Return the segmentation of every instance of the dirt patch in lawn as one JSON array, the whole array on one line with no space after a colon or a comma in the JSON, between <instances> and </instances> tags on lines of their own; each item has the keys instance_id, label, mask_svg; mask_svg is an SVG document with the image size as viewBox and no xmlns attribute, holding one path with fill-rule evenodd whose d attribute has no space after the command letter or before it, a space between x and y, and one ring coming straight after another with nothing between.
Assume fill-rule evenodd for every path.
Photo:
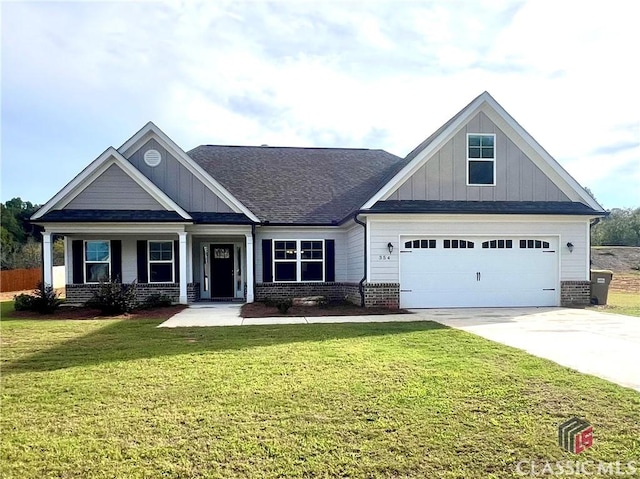
<instances>
[{"instance_id":1,"label":"dirt patch in lawn","mask_svg":"<svg viewBox=\"0 0 640 479\"><path fill-rule=\"evenodd\" d=\"M241 316L245 318L279 317L286 316L294 317L299 316L350 316L373 315L404 314L411 314L407 310L401 309L373 308L364 308L348 303L330 303L325 306L293 306L288 310L286 314L281 313L275 306L267 306L265 303L259 302L245 304L241 309Z\"/></svg>"},{"instance_id":2,"label":"dirt patch in lawn","mask_svg":"<svg viewBox=\"0 0 640 479\"><path fill-rule=\"evenodd\" d=\"M187 307L186 305L173 305L175 306L155 308L140 310L126 314L114 316L103 316L99 310L85 307L62 307L52 314L40 314L29 311L15 311L10 313L10 318L21 319L46 319L59 320L70 319L77 320L100 319L149 319L166 320Z\"/></svg>"},{"instance_id":3,"label":"dirt patch in lawn","mask_svg":"<svg viewBox=\"0 0 640 479\"><path fill-rule=\"evenodd\" d=\"M591 247L591 269L599 269L610 270L616 273L640 273L640 247L625 247L603 246L601 247Z\"/></svg>"},{"instance_id":4,"label":"dirt patch in lawn","mask_svg":"<svg viewBox=\"0 0 640 479\"><path fill-rule=\"evenodd\" d=\"M29 290L26 290L10 292L4 292L0 293L0 301L9 301L13 300L15 296L22 294L27 294L34 295L35 293L33 289ZM58 295L58 297L64 299L65 297L65 287L61 288L56 288L55 291Z\"/></svg>"}]
</instances>

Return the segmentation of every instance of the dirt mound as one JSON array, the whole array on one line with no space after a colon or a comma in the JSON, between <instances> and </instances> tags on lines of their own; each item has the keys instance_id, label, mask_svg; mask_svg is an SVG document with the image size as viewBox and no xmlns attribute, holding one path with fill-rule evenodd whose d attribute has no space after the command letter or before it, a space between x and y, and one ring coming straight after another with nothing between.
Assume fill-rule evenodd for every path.
<instances>
[{"instance_id":1,"label":"dirt mound","mask_svg":"<svg viewBox=\"0 0 640 479\"><path fill-rule=\"evenodd\" d=\"M610 270L616 273L627 273L640 271L640 247L593 247L591 250L591 269L601 269Z\"/></svg>"}]
</instances>

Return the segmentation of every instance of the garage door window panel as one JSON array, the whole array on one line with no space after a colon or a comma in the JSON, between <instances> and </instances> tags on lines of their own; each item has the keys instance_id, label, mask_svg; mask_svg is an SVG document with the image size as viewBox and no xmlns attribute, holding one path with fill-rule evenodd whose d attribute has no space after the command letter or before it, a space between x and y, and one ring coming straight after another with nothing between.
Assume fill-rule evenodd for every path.
<instances>
[{"instance_id":1,"label":"garage door window panel","mask_svg":"<svg viewBox=\"0 0 640 479\"><path fill-rule=\"evenodd\" d=\"M435 249L437 245L436 240L432 239L415 239L417 240L406 241L403 246L407 249Z\"/></svg>"},{"instance_id":2,"label":"garage door window panel","mask_svg":"<svg viewBox=\"0 0 640 479\"><path fill-rule=\"evenodd\" d=\"M513 249L513 240L495 239L497 240L490 240L482 242L482 249Z\"/></svg>"},{"instance_id":3,"label":"garage door window panel","mask_svg":"<svg viewBox=\"0 0 640 479\"><path fill-rule=\"evenodd\" d=\"M465 240L451 239L447 239L443 241L443 245L445 249L474 249L474 242Z\"/></svg>"},{"instance_id":4,"label":"garage door window panel","mask_svg":"<svg viewBox=\"0 0 640 479\"><path fill-rule=\"evenodd\" d=\"M550 243L546 241L537 240L529 239L522 239L519 243L520 249L550 249Z\"/></svg>"}]
</instances>

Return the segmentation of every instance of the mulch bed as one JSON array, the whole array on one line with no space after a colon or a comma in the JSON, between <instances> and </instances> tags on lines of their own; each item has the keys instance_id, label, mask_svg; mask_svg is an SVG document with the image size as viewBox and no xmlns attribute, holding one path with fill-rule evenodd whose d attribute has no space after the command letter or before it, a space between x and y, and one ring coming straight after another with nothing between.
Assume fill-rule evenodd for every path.
<instances>
[{"instance_id":1,"label":"mulch bed","mask_svg":"<svg viewBox=\"0 0 640 479\"><path fill-rule=\"evenodd\" d=\"M186 308L186 305L176 305L172 306L140 310L127 314L112 316L103 316L99 310L85 307L60 307L57 311L52 314L40 314L36 312L26 311L15 311L10 314L11 318L22 319L41 319L62 320L71 319L75 320L102 319L106 320L115 319L146 319L165 320Z\"/></svg>"},{"instance_id":2,"label":"mulch bed","mask_svg":"<svg viewBox=\"0 0 640 479\"><path fill-rule=\"evenodd\" d=\"M286 314L281 313L275 306L268 306L261 302L256 302L243 305L241 309L241 317L248 318L279 317L287 316L291 317L302 316L349 316L372 315L410 314L407 310L401 309L373 308L364 308L348 303L330 303L324 307L316 306L293 306L288 310Z\"/></svg>"}]
</instances>

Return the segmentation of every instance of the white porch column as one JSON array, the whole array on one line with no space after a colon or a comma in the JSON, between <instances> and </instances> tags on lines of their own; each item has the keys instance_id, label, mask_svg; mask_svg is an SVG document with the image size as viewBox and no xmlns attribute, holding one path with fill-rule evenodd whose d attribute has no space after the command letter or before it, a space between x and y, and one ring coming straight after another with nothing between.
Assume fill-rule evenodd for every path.
<instances>
[{"instance_id":1,"label":"white porch column","mask_svg":"<svg viewBox=\"0 0 640 479\"><path fill-rule=\"evenodd\" d=\"M47 285L53 286L53 270L52 255L51 232L42 232L43 239L42 243L43 253L43 280L46 286Z\"/></svg>"},{"instance_id":2,"label":"white porch column","mask_svg":"<svg viewBox=\"0 0 640 479\"><path fill-rule=\"evenodd\" d=\"M187 232L179 232L179 263L180 269L179 273L180 279L180 289L179 302L182 304L187 304L187 286L188 282L187 271Z\"/></svg>"},{"instance_id":3,"label":"white porch column","mask_svg":"<svg viewBox=\"0 0 640 479\"><path fill-rule=\"evenodd\" d=\"M246 270L247 274L246 275L247 287L246 302L250 303L254 302L254 274L253 265L254 261L253 242L253 238L252 234L246 234Z\"/></svg>"},{"instance_id":4,"label":"white porch column","mask_svg":"<svg viewBox=\"0 0 640 479\"><path fill-rule=\"evenodd\" d=\"M194 283L193 276L193 236L188 234L187 239L187 255L188 259L187 268L187 275L188 283Z\"/></svg>"}]
</instances>

